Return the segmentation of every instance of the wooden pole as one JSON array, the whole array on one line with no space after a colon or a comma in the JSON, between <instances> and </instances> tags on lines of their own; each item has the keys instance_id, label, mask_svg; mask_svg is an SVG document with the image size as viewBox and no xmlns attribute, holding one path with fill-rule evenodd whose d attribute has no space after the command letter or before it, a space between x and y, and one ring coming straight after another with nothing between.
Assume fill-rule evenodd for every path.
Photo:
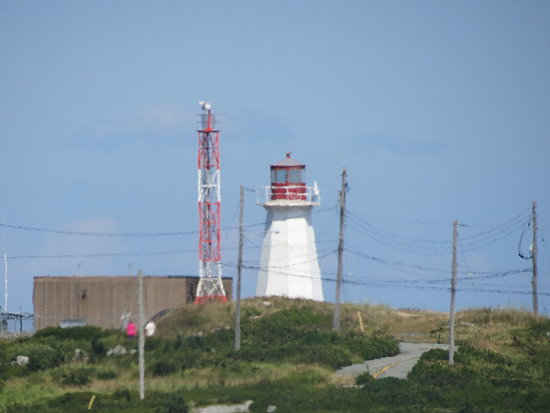
<instances>
[{"instance_id":1,"label":"wooden pole","mask_svg":"<svg viewBox=\"0 0 550 413\"><path fill-rule=\"evenodd\" d=\"M453 366L454 362L454 357L455 345L454 340L455 318L455 303L456 285L457 263L457 258L456 247L458 235L457 229L458 225L458 221L454 219L453 226L452 251L452 265L451 288L450 316L449 321L449 352L448 364Z\"/></svg>"},{"instance_id":2,"label":"wooden pole","mask_svg":"<svg viewBox=\"0 0 550 413\"><path fill-rule=\"evenodd\" d=\"M237 277L236 302L235 321L235 331L234 350L236 351L240 350L241 342L240 309L241 287L242 262L243 248L244 243L243 226L244 204L244 188L242 184L240 187L240 199L239 222L239 247L238 254Z\"/></svg>"},{"instance_id":3,"label":"wooden pole","mask_svg":"<svg viewBox=\"0 0 550 413\"><path fill-rule=\"evenodd\" d=\"M139 395L141 400L145 399L144 398L144 364L145 366L144 357L144 333L143 331L145 322L144 319L144 308L143 285L143 271L139 269L138 276L138 311L139 315L138 328L138 345L139 367Z\"/></svg>"},{"instance_id":4,"label":"wooden pole","mask_svg":"<svg viewBox=\"0 0 550 413\"><path fill-rule=\"evenodd\" d=\"M533 201L532 206L532 224L533 229L532 248L531 254L532 258L532 282L531 280L532 288L533 315L538 315L538 305L537 284L538 280L537 257L537 224L536 203L537 202Z\"/></svg>"},{"instance_id":5,"label":"wooden pole","mask_svg":"<svg viewBox=\"0 0 550 413\"><path fill-rule=\"evenodd\" d=\"M342 174L342 180L339 200L340 208L339 231L338 254L337 276L336 287L336 293L334 309L333 324L333 331L340 331L340 302L343 266L344 233L345 215L345 207L347 187L347 172L344 166Z\"/></svg>"},{"instance_id":6,"label":"wooden pole","mask_svg":"<svg viewBox=\"0 0 550 413\"><path fill-rule=\"evenodd\" d=\"M365 333L361 314L361 312L359 311L357 311L357 314L359 322L360 329L363 334Z\"/></svg>"}]
</instances>

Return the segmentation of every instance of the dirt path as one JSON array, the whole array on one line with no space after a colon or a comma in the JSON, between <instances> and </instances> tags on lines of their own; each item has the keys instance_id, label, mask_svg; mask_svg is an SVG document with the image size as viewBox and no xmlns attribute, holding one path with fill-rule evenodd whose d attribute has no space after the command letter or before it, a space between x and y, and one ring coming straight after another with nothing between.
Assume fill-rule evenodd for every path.
<instances>
[{"instance_id":1,"label":"dirt path","mask_svg":"<svg viewBox=\"0 0 550 413\"><path fill-rule=\"evenodd\" d=\"M392 357L386 357L378 359L366 361L364 363L343 367L335 372L336 375L345 378L353 378L367 371L375 378L391 377L402 378L406 378L408 373L410 372L423 353L431 349L437 348L447 350L448 344L420 343L407 343L403 342L399 344L400 354Z\"/></svg>"}]
</instances>

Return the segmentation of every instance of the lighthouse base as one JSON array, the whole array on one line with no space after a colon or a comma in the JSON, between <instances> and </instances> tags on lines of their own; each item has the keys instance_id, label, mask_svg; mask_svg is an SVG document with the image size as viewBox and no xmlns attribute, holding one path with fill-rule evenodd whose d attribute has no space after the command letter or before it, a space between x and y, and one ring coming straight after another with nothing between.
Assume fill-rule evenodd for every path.
<instances>
[{"instance_id":1,"label":"lighthouse base","mask_svg":"<svg viewBox=\"0 0 550 413\"><path fill-rule=\"evenodd\" d=\"M304 205L264 205L267 211L266 229L264 237L259 275L256 294L260 296L283 296L293 298L301 298L324 301L320 270L315 242L315 236L311 221L311 203L304 202Z\"/></svg>"}]
</instances>

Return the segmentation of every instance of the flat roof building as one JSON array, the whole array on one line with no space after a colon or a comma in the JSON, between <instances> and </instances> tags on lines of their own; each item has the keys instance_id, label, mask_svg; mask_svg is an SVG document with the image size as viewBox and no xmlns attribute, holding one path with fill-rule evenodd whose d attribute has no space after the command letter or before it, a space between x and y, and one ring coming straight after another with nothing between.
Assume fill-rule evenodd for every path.
<instances>
[{"instance_id":1,"label":"flat roof building","mask_svg":"<svg viewBox=\"0 0 550 413\"><path fill-rule=\"evenodd\" d=\"M34 312L34 329L38 330L51 326L87 324L105 328L122 328L131 320L138 322L137 276L36 276L34 280L33 298ZM194 301L199 278L188 276L143 276L145 320L150 319L162 312ZM223 277L222 281L227 297L231 300L232 278Z\"/></svg>"}]
</instances>

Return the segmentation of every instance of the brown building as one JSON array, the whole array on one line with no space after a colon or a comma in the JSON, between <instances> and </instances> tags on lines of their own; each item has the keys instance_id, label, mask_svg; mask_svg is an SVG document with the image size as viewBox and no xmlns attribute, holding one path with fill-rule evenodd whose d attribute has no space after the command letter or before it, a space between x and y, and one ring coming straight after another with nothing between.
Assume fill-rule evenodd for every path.
<instances>
[{"instance_id":1,"label":"brown building","mask_svg":"<svg viewBox=\"0 0 550 413\"><path fill-rule=\"evenodd\" d=\"M138 322L137 277L131 276L40 276L34 278L33 302L34 308L34 326L36 330L51 326L58 326L62 323L66 324L83 322L87 325L93 325L104 328L121 328L130 320ZM199 278L186 276L143 276L145 319L149 319L165 310L169 310L194 301ZM227 297L231 300L232 286L232 279L225 276L222 280Z\"/></svg>"}]
</instances>

